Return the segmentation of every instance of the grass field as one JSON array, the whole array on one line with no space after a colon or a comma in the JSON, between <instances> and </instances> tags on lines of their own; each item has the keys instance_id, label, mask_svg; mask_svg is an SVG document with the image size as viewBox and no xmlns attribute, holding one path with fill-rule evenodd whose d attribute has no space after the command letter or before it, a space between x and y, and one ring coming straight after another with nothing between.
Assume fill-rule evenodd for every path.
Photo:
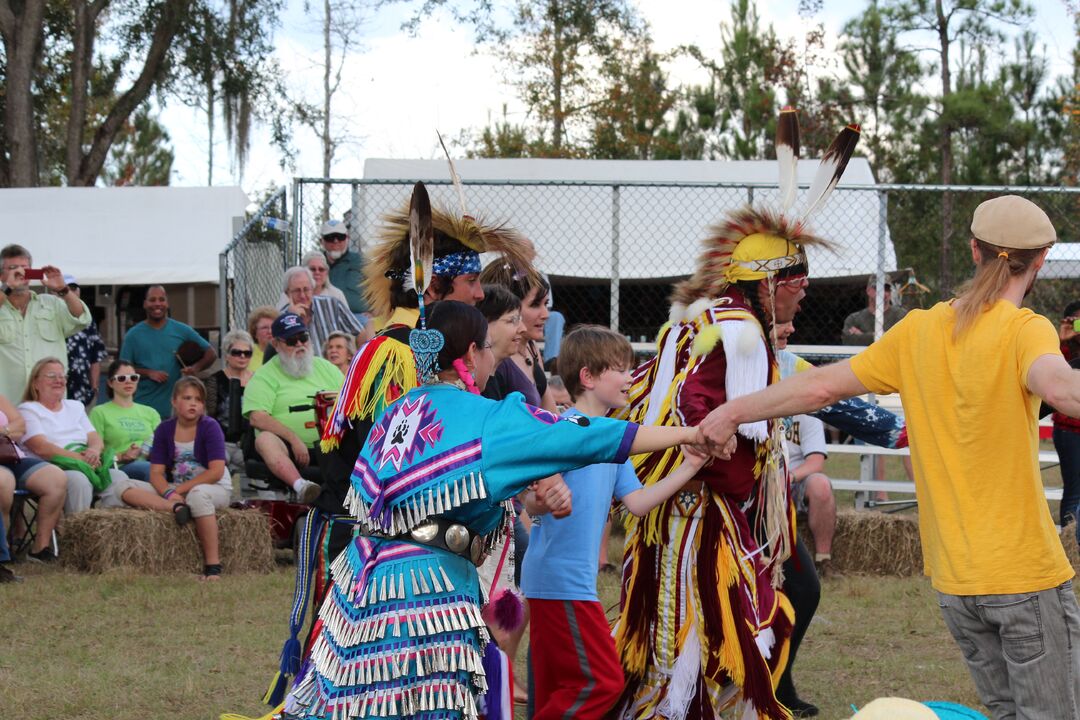
<instances>
[{"instance_id":1,"label":"grass field","mask_svg":"<svg viewBox=\"0 0 1080 720\"><path fill-rule=\"evenodd\" d=\"M18 720L84 719L88 720L216 719L220 712L237 712L254 716L265 712L259 701L275 668L286 631L294 569L287 565L263 576L227 576L217 584L198 583L193 576L80 575L58 568L20 564L12 567L26 578L24 584L0 586L0 610L6 622L0 646L0 695L4 716ZM890 578L851 576L824 581L822 603L800 652L795 678L803 697L819 705L825 720L849 717L851 704L861 705L878 696L897 695L923 700L949 700L980 707L961 657L942 624L929 583L925 578ZM829 472L842 477L857 477L856 458L830 459ZM615 581L604 576L600 587L605 605L612 608L618 598ZM1055 470L1044 473L1047 484L1061 484ZM899 479L898 464L888 476Z\"/></svg>"}]
</instances>

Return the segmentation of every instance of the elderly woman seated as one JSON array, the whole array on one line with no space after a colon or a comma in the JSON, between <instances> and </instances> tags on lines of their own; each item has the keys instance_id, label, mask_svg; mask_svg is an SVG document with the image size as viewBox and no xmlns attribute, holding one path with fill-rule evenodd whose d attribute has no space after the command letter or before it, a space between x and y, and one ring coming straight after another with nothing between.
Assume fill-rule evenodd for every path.
<instances>
[{"instance_id":1,"label":"elderly woman seated","mask_svg":"<svg viewBox=\"0 0 1080 720\"><path fill-rule=\"evenodd\" d=\"M13 463L0 464L0 522L3 528L9 528L15 489L25 490L31 493L37 502L38 509L36 519L37 529L28 557L31 561L50 562L56 558L50 547L50 538L60 519L67 493L67 478L58 467L27 455L17 444L24 438L26 426L21 414L7 398L0 394L0 437L12 440L15 459ZM0 570L0 583L11 573Z\"/></svg>"},{"instance_id":2,"label":"elderly woman seated","mask_svg":"<svg viewBox=\"0 0 1080 720\"><path fill-rule=\"evenodd\" d=\"M243 330L233 330L226 334L222 341L224 366L208 379L206 386L206 398L205 409L206 415L216 420L224 433L227 459L227 465L233 473L243 472L244 458L238 442L250 426L241 413L244 390L254 373L249 367L256 346L251 335Z\"/></svg>"},{"instance_id":3,"label":"elderly woman seated","mask_svg":"<svg viewBox=\"0 0 1080 720\"><path fill-rule=\"evenodd\" d=\"M337 367L344 376L348 374L348 369L356 352L356 346L355 339L347 333L340 331L333 331L324 342L322 350L323 357Z\"/></svg>"},{"instance_id":4,"label":"elderly woman seated","mask_svg":"<svg viewBox=\"0 0 1080 720\"><path fill-rule=\"evenodd\" d=\"M66 383L64 368L60 360L54 357L46 357L36 363L32 370L24 402L18 406L26 425L23 446L32 454L62 468L67 476L67 496L65 512L70 513L88 509L96 492L100 497L100 507L105 508L134 504L132 499L150 485L130 478L124 472L111 468L114 458L104 453L104 442L91 423L83 405L76 401L65 399ZM158 498L151 488L152 503L168 510L179 501Z\"/></svg>"}]
</instances>

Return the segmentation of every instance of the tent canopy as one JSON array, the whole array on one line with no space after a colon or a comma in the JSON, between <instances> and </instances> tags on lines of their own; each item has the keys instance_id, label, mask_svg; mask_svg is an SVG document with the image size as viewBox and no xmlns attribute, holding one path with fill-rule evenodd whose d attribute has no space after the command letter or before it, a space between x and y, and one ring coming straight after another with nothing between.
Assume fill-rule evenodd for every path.
<instances>
[{"instance_id":1,"label":"tent canopy","mask_svg":"<svg viewBox=\"0 0 1080 720\"><path fill-rule=\"evenodd\" d=\"M1059 242L1050 248L1046 262L1039 274L1039 278L1080 278L1080 242L1064 243Z\"/></svg>"},{"instance_id":2,"label":"tent canopy","mask_svg":"<svg viewBox=\"0 0 1080 720\"><path fill-rule=\"evenodd\" d=\"M219 279L219 254L233 237L233 218L244 216L249 200L240 187L149 187L93 188L44 188L0 190L0 215L3 219L5 241L23 244L32 254L35 267L55 265L85 285L169 283L217 283Z\"/></svg>"},{"instance_id":3,"label":"tent canopy","mask_svg":"<svg viewBox=\"0 0 1080 720\"><path fill-rule=\"evenodd\" d=\"M504 220L532 239L538 249L538 264L548 275L559 278L606 279L617 273L622 280L665 280L691 274L708 226L751 199L757 207L775 203L776 188L710 187L693 183L776 184L778 167L774 161L629 161L533 159L455 160L458 173L468 183L465 192L469 213L491 220ZM875 181L867 160L853 157L837 190L810 220L811 230L837 244L837 251L809 250L812 273L817 278L852 277L877 272L880 203L876 192L848 189L853 186L873 187ZM364 179L403 182L357 186L361 237L371 237L381 213L406 203L414 180L449 180L446 161L371 159L364 164ZM428 188L434 202L452 209L459 205L451 186L435 185ZM803 194L819 165L815 159L799 163L799 179ZM896 269L895 250L886 235L885 266L888 271ZM617 195L611 187L620 184Z\"/></svg>"}]
</instances>

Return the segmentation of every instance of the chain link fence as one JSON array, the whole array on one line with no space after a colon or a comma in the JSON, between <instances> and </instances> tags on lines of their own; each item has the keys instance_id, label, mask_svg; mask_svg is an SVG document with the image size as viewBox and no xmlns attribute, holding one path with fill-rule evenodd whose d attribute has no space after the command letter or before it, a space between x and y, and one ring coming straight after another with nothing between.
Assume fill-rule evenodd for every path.
<instances>
[{"instance_id":1,"label":"chain link fence","mask_svg":"<svg viewBox=\"0 0 1080 720\"><path fill-rule=\"evenodd\" d=\"M715 183L640 183L476 181L464 184L469 213L488 221L508 222L534 241L538 254L537 265L552 281L554 308L565 314L567 327L586 322L613 326L636 342L650 341L667 318L671 286L692 271L709 225L747 202L760 206L776 203L776 185ZM841 345L844 320L851 313L867 307L867 281L892 282L894 303L909 308L926 307L951 294L972 273L968 230L973 209L986 198L1008 193L1023 195L1044 208L1058 230L1059 240L1028 301L1032 308L1056 321L1067 303L1080 297L1077 280L1080 275L1080 190L1069 188L894 186L840 186L810 221L811 230L835 244L834 250L810 249L811 283L796 322L795 344ZM374 237L382 214L406 206L414 181L298 178L292 188L291 236L267 228L265 218L284 216L284 194L280 191L259 210L223 256L223 277L230 278L229 320L235 324L250 307L278 297L281 267L296 263L302 252L319 247L319 227L329 217L348 220L351 246L363 253ZM446 180L426 180L433 203L457 209L457 194Z\"/></svg>"},{"instance_id":2,"label":"chain link fence","mask_svg":"<svg viewBox=\"0 0 1080 720\"><path fill-rule=\"evenodd\" d=\"M272 194L246 222L219 256L219 321L222 336L231 329L247 329L247 316L252 309L261 305L276 306L282 291L284 269L295 264L298 256L288 218L287 190L282 188Z\"/></svg>"}]
</instances>

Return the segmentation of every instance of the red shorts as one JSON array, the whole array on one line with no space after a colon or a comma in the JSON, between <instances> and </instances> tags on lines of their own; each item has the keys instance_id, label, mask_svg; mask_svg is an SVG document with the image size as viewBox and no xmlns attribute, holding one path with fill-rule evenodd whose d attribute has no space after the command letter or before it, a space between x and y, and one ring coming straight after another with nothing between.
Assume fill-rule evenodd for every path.
<instances>
[{"instance_id":1,"label":"red shorts","mask_svg":"<svg viewBox=\"0 0 1080 720\"><path fill-rule=\"evenodd\" d=\"M533 720L551 720L566 718L577 720L600 719L615 704L624 689L624 677L609 625L600 602L589 601L547 600L530 598L530 649L535 709Z\"/></svg>"}]
</instances>

